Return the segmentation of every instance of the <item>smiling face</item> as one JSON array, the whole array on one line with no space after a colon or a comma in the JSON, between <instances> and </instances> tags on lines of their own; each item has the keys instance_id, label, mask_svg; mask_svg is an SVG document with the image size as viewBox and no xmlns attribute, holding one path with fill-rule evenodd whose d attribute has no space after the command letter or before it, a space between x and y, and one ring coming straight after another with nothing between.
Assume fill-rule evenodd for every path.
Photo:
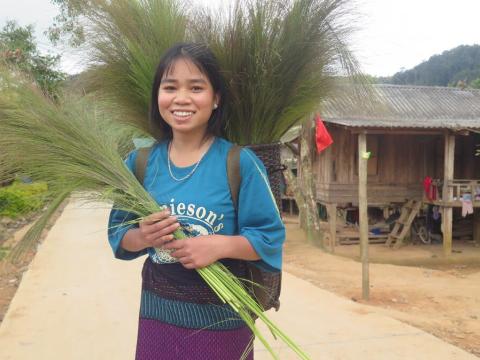
<instances>
[{"instance_id":1,"label":"smiling face","mask_svg":"<svg viewBox=\"0 0 480 360\"><path fill-rule=\"evenodd\" d=\"M186 58L180 58L175 61L165 73L161 80L158 95L158 104L160 115L171 128L173 135L179 133L204 136L206 132L208 123L214 109L214 105L218 103L219 98L215 93L211 84L207 76L190 60Z\"/></svg>"}]
</instances>

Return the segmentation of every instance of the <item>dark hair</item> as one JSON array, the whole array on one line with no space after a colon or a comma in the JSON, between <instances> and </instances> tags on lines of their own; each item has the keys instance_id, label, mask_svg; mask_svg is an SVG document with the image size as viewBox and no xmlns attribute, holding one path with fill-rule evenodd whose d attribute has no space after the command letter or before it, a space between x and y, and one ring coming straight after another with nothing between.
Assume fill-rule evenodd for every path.
<instances>
[{"instance_id":1,"label":"dark hair","mask_svg":"<svg viewBox=\"0 0 480 360\"><path fill-rule=\"evenodd\" d=\"M214 93L220 96L218 108L213 111L207 126L207 134L218 136L223 135L224 131L223 117L225 108L226 92L226 87L217 59L209 48L203 44L189 43L178 43L173 46L164 53L157 67L153 82L152 88L150 110L150 123L154 131L160 138L167 139L173 136L171 128L161 116L158 105L158 97L159 89L162 78L166 72L168 72L176 60L181 59L188 59L197 66L202 73L206 75L212 86Z\"/></svg>"}]
</instances>

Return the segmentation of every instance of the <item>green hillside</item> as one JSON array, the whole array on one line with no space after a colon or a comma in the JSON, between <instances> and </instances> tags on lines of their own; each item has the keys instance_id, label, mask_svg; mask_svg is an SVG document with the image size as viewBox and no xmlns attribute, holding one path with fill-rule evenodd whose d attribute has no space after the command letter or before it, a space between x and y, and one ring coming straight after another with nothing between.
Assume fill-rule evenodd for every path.
<instances>
[{"instance_id":1,"label":"green hillside","mask_svg":"<svg viewBox=\"0 0 480 360\"><path fill-rule=\"evenodd\" d=\"M453 49L446 51L438 55L434 55L427 61L423 62L411 69L399 72L390 77L383 77L377 78L377 82L401 85L418 85L441 86L454 86L463 81L467 85L474 87L480 88L480 45L462 45Z\"/></svg>"}]
</instances>

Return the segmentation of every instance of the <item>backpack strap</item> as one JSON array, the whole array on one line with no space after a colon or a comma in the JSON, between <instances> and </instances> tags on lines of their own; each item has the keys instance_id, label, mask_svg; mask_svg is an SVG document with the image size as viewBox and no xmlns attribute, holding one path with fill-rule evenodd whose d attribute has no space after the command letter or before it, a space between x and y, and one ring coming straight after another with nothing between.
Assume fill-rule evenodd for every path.
<instances>
[{"instance_id":1,"label":"backpack strap","mask_svg":"<svg viewBox=\"0 0 480 360\"><path fill-rule=\"evenodd\" d=\"M229 186L233 204L236 211L238 211L238 198L240 187L241 182L240 163L240 155L241 147L237 145L233 145L229 150L227 157L227 174Z\"/></svg>"},{"instance_id":2,"label":"backpack strap","mask_svg":"<svg viewBox=\"0 0 480 360\"><path fill-rule=\"evenodd\" d=\"M134 173L137 179L142 185L144 184L144 180L146 168L147 163L149 155L153 147L154 146L150 146L150 147L139 148L137 151L137 157L136 157Z\"/></svg>"}]
</instances>

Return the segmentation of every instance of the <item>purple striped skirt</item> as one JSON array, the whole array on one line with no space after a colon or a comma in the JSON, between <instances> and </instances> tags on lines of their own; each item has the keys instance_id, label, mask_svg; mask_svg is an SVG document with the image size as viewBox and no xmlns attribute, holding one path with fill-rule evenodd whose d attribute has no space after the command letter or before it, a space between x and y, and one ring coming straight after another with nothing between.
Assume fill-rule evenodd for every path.
<instances>
[{"instance_id":1,"label":"purple striped skirt","mask_svg":"<svg viewBox=\"0 0 480 360\"><path fill-rule=\"evenodd\" d=\"M246 327L242 327L237 329L216 331L204 329L191 329L183 328L161 322L157 320L145 319L140 318L136 352L136 360L238 360L242 359L249 360L253 360L253 355L252 332Z\"/></svg>"}]
</instances>

